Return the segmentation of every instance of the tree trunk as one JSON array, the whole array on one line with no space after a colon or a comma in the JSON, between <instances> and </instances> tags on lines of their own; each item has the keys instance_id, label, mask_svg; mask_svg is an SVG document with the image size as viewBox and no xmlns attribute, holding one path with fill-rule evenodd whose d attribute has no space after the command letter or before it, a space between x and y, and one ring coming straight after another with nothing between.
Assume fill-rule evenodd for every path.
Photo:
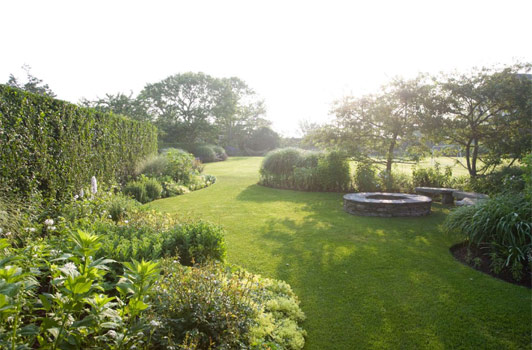
<instances>
[{"instance_id":1,"label":"tree trunk","mask_svg":"<svg viewBox=\"0 0 532 350\"><path fill-rule=\"evenodd\" d=\"M478 156L479 145L478 144L478 139L474 137L473 153L471 161L471 167L470 176L474 178L477 177L477 169L476 165Z\"/></svg>"},{"instance_id":2,"label":"tree trunk","mask_svg":"<svg viewBox=\"0 0 532 350\"><path fill-rule=\"evenodd\" d=\"M397 133L394 133L389 147L387 155L386 168L386 172L391 175L393 159L393 154L396 143L397 137Z\"/></svg>"}]
</instances>

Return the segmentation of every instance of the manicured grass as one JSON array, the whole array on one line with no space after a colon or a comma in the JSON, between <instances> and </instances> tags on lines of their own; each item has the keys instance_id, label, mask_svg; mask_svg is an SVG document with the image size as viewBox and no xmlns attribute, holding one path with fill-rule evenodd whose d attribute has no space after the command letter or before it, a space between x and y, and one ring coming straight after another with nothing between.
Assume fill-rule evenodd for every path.
<instances>
[{"instance_id":1,"label":"manicured grass","mask_svg":"<svg viewBox=\"0 0 532 350\"><path fill-rule=\"evenodd\" d=\"M448 248L462 239L442 233L441 225L449 209L435 204L431 216L420 218L368 218L349 215L342 210L342 193L312 193L272 189L256 185L261 158L232 158L225 162L208 164L204 172L217 175L217 183L211 187L185 195L152 202L151 206L162 211L181 213L185 217L201 218L223 225L227 231L228 261L265 276L285 280L290 283L301 300L302 307L307 316L304 326L308 333L306 349L517 349L530 348L532 319L530 290L501 281L473 270L454 260Z\"/></svg>"}]
</instances>

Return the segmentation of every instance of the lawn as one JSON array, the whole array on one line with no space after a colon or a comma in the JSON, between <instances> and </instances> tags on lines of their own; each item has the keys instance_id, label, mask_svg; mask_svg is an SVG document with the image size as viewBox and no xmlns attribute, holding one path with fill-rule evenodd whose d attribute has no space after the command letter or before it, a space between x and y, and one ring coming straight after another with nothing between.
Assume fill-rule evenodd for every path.
<instances>
[{"instance_id":1,"label":"lawn","mask_svg":"<svg viewBox=\"0 0 532 350\"><path fill-rule=\"evenodd\" d=\"M229 262L265 276L285 280L289 283L300 298L302 307L307 317L304 326L308 333L306 349L522 349L531 347L531 293L529 289L504 282L471 269L454 260L448 249L461 238L442 232L441 225L448 211L446 207L434 204L431 216L419 218L369 218L350 215L342 211L342 194L299 192L267 188L256 185L261 158L232 158L225 162L208 164L204 172L217 176L217 183L211 187L185 195L152 202L150 206L162 211L179 213L185 217L200 218L223 225L227 229L226 242Z\"/></svg>"}]
</instances>

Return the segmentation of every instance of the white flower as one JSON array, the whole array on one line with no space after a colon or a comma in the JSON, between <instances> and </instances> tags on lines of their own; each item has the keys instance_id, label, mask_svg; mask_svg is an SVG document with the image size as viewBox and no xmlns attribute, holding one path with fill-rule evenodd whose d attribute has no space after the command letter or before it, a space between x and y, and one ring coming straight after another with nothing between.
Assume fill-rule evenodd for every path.
<instances>
[{"instance_id":1,"label":"white flower","mask_svg":"<svg viewBox=\"0 0 532 350\"><path fill-rule=\"evenodd\" d=\"M117 335L116 331L112 330L109 330L107 333L108 336L112 338L116 338L117 336Z\"/></svg>"},{"instance_id":2,"label":"white flower","mask_svg":"<svg viewBox=\"0 0 532 350\"><path fill-rule=\"evenodd\" d=\"M74 198L76 200L80 197L77 195L75 195Z\"/></svg>"},{"instance_id":3,"label":"white flower","mask_svg":"<svg viewBox=\"0 0 532 350\"><path fill-rule=\"evenodd\" d=\"M52 226L54 223L53 219L46 219L44 222L45 225L48 226Z\"/></svg>"},{"instance_id":4,"label":"white flower","mask_svg":"<svg viewBox=\"0 0 532 350\"><path fill-rule=\"evenodd\" d=\"M92 176L91 181L91 190L92 194L96 194L97 192L97 181L95 176Z\"/></svg>"},{"instance_id":5,"label":"white flower","mask_svg":"<svg viewBox=\"0 0 532 350\"><path fill-rule=\"evenodd\" d=\"M155 328L159 327L160 326L160 322L156 321L157 320L154 320L150 321L150 326L154 327Z\"/></svg>"},{"instance_id":6,"label":"white flower","mask_svg":"<svg viewBox=\"0 0 532 350\"><path fill-rule=\"evenodd\" d=\"M52 226L49 228L51 231L55 231L56 230L56 226Z\"/></svg>"},{"instance_id":7,"label":"white flower","mask_svg":"<svg viewBox=\"0 0 532 350\"><path fill-rule=\"evenodd\" d=\"M129 221L128 220L124 220L124 223L127 224L128 224Z\"/></svg>"},{"instance_id":8,"label":"white flower","mask_svg":"<svg viewBox=\"0 0 532 350\"><path fill-rule=\"evenodd\" d=\"M33 232L32 233L36 232L36 229L32 227L30 229L29 227L29 232Z\"/></svg>"}]
</instances>

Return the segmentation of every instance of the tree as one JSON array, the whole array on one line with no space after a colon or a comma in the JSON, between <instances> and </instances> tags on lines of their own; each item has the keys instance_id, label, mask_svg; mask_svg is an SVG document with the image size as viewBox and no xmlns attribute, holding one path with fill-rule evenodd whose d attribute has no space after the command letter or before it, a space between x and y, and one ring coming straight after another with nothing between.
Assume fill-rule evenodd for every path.
<instances>
[{"instance_id":1,"label":"tree","mask_svg":"<svg viewBox=\"0 0 532 350\"><path fill-rule=\"evenodd\" d=\"M263 155L267 152L278 147L280 143L280 136L275 131L268 127L261 127L253 132L250 136L245 145L245 149L248 154L253 155Z\"/></svg>"},{"instance_id":2,"label":"tree","mask_svg":"<svg viewBox=\"0 0 532 350\"><path fill-rule=\"evenodd\" d=\"M145 85L138 98L145 107L152 120L164 133L161 138L171 142L179 141L190 144L212 137L215 112L220 92L220 82L207 74L190 72L171 76L157 83Z\"/></svg>"},{"instance_id":3,"label":"tree","mask_svg":"<svg viewBox=\"0 0 532 350\"><path fill-rule=\"evenodd\" d=\"M371 156L383 156L385 160L380 162L385 163L387 172L391 173L395 153L399 148L419 144L419 134L415 133L420 122L426 112L423 100L429 90L424 81L424 76L411 80L396 79L382 88L378 94L368 95L358 98L348 96L334 103L333 112L336 116L334 123L313 131L313 138L323 145L341 147L354 156L367 159Z\"/></svg>"},{"instance_id":4,"label":"tree","mask_svg":"<svg viewBox=\"0 0 532 350\"><path fill-rule=\"evenodd\" d=\"M424 121L424 130L436 140L444 143L460 145L465 152L465 164L461 164L468 169L470 177L474 178L492 170L505 159L510 159L510 165L532 150L532 76L525 74L531 71L531 64L516 64L502 69L489 68L473 69L470 73L445 75L435 78L435 85L431 100L427 100L428 108L432 111L431 116Z\"/></svg>"},{"instance_id":5,"label":"tree","mask_svg":"<svg viewBox=\"0 0 532 350\"><path fill-rule=\"evenodd\" d=\"M216 120L216 126L221 137L221 141L224 146L229 146L242 148L246 140L248 139L252 132L262 127L270 126L271 123L263 117L266 111L263 100L259 99L254 91L248 87L246 83L240 79L235 77L220 79L220 92L218 102L214 112Z\"/></svg>"},{"instance_id":6,"label":"tree","mask_svg":"<svg viewBox=\"0 0 532 350\"><path fill-rule=\"evenodd\" d=\"M106 94L104 98L99 98L94 101L83 99L80 101L80 105L87 107L94 108L103 112L110 112L126 116L132 119L143 121L149 121L150 117L143 105L138 99L133 97L133 92L129 92L131 93L128 95L122 93L112 94Z\"/></svg>"},{"instance_id":7,"label":"tree","mask_svg":"<svg viewBox=\"0 0 532 350\"><path fill-rule=\"evenodd\" d=\"M7 85L21 89L29 92L52 97L56 97L55 93L49 88L48 84L43 84L43 80L38 78L34 76L30 73L31 67L25 64L21 68L26 72L27 78L27 82L23 84L12 74L10 74L9 79Z\"/></svg>"}]
</instances>

